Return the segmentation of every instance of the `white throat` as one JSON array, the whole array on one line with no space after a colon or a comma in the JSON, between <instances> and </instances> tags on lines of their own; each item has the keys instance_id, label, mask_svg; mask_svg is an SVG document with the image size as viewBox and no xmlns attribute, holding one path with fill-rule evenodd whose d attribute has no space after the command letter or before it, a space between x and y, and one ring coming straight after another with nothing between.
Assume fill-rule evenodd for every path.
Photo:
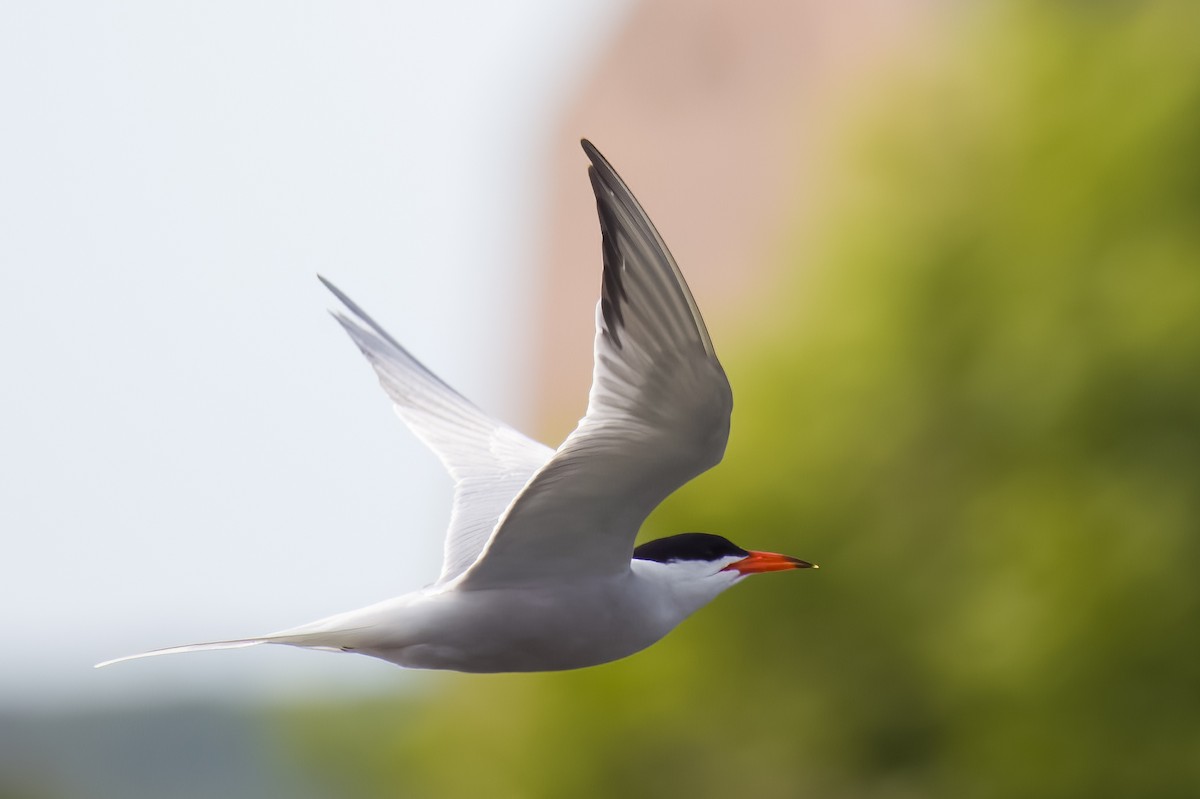
<instances>
[{"instance_id":1,"label":"white throat","mask_svg":"<svg viewBox=\"0 0 1200 799\"><path fill-rule=\"evenodd\" d=\"M677 624L713 600L721 593L741 580L745 576L733 570L725 570L726 561L673 561L665 563L656 561L635 559L631 561L631 569L638 581L646 587L648 593L655 598L660 609L675 616L673 623ZM728 558L728 562L734 562L738 558Z\"/></svg>"}]
</instances>

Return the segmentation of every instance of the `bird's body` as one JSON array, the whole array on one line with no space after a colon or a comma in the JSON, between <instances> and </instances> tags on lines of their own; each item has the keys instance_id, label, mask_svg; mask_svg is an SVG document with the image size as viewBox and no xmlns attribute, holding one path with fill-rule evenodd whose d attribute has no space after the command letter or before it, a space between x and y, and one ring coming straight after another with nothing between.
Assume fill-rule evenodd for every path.
<instances>
[{"instance_id":1,"label":"bird's body","mask_svg":"<svg viewBox=\"0 0 1200 799\"><path fill-rule=\"evenodd\" d=\"M634 653L658 641L702 603L699 597L675 591L670 581L658 579L663 565L635 562L625 573L560 584L464 591L451 586L429 588L313 623L283 634L321 640L326 646L373 656L405 667L473 672L524 672L581 668L615 660Z\"/></svg>"},{"instance_id":2,"label":"bird's body","mask_svg":"<svg viewBox=\"0 0 1200 799\"><path fill-rule=\"evenodd\" d=\"M455 496L440 577L428 587L384 602L264 636L167 648L99 664L158 654L275 644L367 654L405 667L480 672L544 671L580 668L619 659L653 644L699 608L749 574L812 566L793 557L745 550L718 536L689 532L634 547L635 536L649 512L678 487L721 460L728 437L732 395L696 305L672 257L640 205L606 160L585 140L603 236L604 269L595 348L595 369L587 414L558 450L552 450L486 415L425 368L340 290L323 280L348 310L334 314L372 365L400 417L438 455L455 481Z\"/></svg>"}]
</instances>

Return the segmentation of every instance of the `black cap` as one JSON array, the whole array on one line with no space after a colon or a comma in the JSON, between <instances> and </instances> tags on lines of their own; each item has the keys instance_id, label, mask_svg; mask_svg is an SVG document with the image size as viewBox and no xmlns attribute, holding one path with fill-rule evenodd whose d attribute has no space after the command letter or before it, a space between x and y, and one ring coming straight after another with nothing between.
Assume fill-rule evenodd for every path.
<instances>
[{"instance_id":1,"label":"black cap","mask_svg":"<svg viewBox=\"0 0 1200 799\"><path fill-rule=\"evenodd\" d=\"M654 540L638 546L633 553L633 558L666 563L676 561L716 561L730 556L747 557L750 553L734 544L724 537L712 534L691 532Z\"/></svg>"}]
</instances>

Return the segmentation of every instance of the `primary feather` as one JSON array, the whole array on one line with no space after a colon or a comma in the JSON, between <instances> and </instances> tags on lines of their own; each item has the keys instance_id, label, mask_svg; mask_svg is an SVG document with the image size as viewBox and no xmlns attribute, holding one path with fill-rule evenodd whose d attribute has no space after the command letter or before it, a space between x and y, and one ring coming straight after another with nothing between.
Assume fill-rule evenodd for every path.
<instances>
[{"instance_id":1,"label":"primary feather","mask_svg":"<svg viewBox=\"0 0 1200 799\"><path fill-rule=\"evenodd\" d=\"M402 421L437 455L455 482L453 505L444 546L443 566L437 582L448 582L463 572L476 560L506 507L537 470L552 456L554 451L487 415L426 368L337 287L319 275L320 280L344 305L349 312L333 314L371 364Z\"/></svg>"}]
</instances>

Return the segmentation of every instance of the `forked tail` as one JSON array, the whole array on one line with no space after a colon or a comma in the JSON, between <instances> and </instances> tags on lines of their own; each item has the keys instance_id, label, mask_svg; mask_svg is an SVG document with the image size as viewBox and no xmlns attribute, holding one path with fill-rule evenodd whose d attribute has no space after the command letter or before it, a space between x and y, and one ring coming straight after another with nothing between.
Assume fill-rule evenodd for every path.
<instances>
[{"instance_id":1,"label":"forked tail","mask_svg":"<svg viewBox=\"0 0 1200 799\"><path fill-rule=\"evenodd\" d=\"M338 633L352 632L352 630L339 630L308 633L282 633L253 638L235 639L169 647L121 657L95 664L94 668L100 668L124 661L163 655L209 650L245 648L262 644L280 644L307 648L339 651L342 647L338 642Z\"/></svg>"},{"instance_id":2,"label":"forked tail","mask_svg":"<svg viewBox=\"0 0 1200 799\"><path fill-rule=\"evenodd\" d=\"M94 668L100 668L125 661L161 655L208 650L242 648L267 643L272 639L266 638L251 638L184 645L158 649L141 653L120 657L95 664Z\"/></svg>"}]
</instances>

